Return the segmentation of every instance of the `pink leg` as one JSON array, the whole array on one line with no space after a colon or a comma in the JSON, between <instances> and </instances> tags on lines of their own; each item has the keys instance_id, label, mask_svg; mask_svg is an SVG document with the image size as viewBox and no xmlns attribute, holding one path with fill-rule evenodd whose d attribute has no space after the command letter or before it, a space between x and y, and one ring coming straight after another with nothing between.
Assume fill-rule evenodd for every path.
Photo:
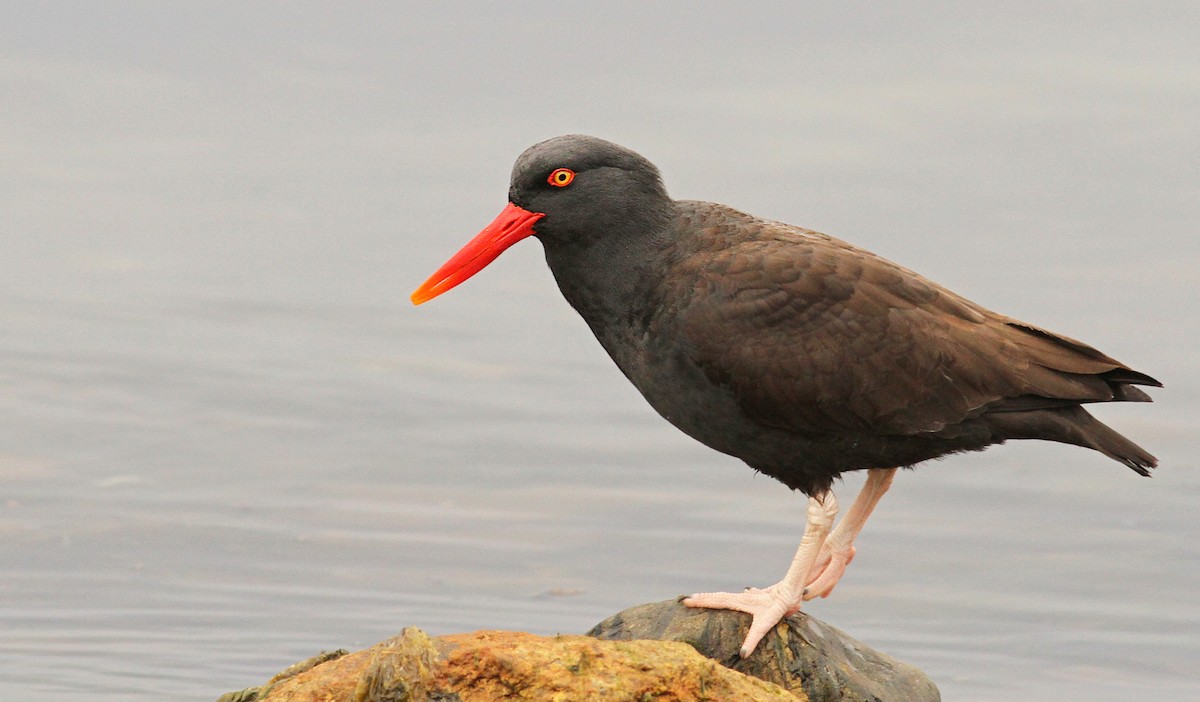
<instances>
[{"instance_id":1,"label":"pink leg","mask_svg":"<svg viewBox=\"0 0 1200 702\"><path fill-rule=\"evenodd\" d=\"M829 533L838 510L837 501L831 490L822 495L809 498L806 527L801 543L783 580L769 588L757 589L751 588L739 593L698 593L684 599L683 604L692 607L730 609L751 614L753 618L750 629L740 651L741 658L749 657L764 636L768 633L786 616L799 610L803 601L805 584L809 581L808 575Z\"/></svg>"},{"instance_id":2,"label":"pink leg","mask_svg":"<svg viewBox=\"0 0 1200 702\"><path fill-rule=\"evenodd\" d=\"M850 508L826 539L809 578L803 599L808 600L818 597L827 597L841 578L847 565L852 561L855 554L853 543L861 531L871 513L891 484L897 469L869 469L866 482Z\"/></svg>"}]
</instances>

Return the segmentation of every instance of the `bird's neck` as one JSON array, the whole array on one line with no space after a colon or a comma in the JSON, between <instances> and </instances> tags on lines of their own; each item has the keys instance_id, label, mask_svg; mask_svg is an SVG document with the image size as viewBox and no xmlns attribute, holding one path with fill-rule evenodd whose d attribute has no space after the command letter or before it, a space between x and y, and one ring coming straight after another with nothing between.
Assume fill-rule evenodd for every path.
<instances>
[{"instance_id":1,"label":"bird's neck","mask_svg":"<svg viewBox=\"0 0 1200 702\"><path fill-rule=\"evenodd\" d=\"M636 323L658 304L662 289L661 280L669 266L673 237L670 217L661 217L636 228L628 227L591 237L574 236L544 240L546 258L563 295L600 337L601 330L626 328Z\"/></svg>"}]
</instances>

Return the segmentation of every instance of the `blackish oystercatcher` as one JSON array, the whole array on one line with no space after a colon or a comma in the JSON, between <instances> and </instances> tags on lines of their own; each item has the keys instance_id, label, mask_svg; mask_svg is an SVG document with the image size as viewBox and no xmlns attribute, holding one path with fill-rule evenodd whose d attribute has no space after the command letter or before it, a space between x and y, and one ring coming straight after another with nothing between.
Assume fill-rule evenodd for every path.
<instances>
[{"instance_id":1,"label":"blackish oystercatcher","mask_svg":"<svg viewBox=\"0 0 1200 702\"><path fill-rule=\"evenodd\" d=\"M1162 384L1083 343L990 311L882 257L821 233L752 216L717 203L671 200L656 167L638 153L598 138L570 134L526 149L514 165L507 208L411 295L418 305L465 281L522 238L537 236L562 294L579 313L618 366L658 413L690 436L808 495L807 527L785 578L771 587L735 593L701 593L683 600L689 606L740 610L754 617L741 652L745 657L783 617L799 610L804 600L829 594L854 555L854 540L898 469L957 452L978 450L1013 439L1042 439L1092 448L1145 476L1158 463L1152 455L1094 418L1082 405L1097 402L1147 402L1151 398L1137 387ZM836 527L837 502L830 486L841 473L867 469L865 486Z\"/></svg>"}]
</instances>

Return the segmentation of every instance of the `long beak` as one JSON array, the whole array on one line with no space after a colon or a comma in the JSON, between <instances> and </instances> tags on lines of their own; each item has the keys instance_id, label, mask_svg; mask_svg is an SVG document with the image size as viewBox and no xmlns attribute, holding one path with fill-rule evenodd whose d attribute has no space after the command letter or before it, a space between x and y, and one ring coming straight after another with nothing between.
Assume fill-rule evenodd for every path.
<instances>
[{"instance_id":1,"label":"long beak","mask_svg":"<svg viewBox=\"0 0 1200 702\"><path fill-rule=\"evenodd\" d=\"M510 202L495 219L411 294L413 305L419 305L453 288L471 277L489 264L509 247L534 233L532 225L546 214L524 209Z\"/></svg>"}]
</instances>

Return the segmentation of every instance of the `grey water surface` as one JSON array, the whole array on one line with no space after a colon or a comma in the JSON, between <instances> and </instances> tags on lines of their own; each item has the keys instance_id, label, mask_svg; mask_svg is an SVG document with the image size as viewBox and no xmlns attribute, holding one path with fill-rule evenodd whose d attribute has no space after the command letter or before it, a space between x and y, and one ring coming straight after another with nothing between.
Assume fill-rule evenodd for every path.
<instances>
[{"instance_id":1,"label":"grey water surface","mask_svg":"<svg viewBox=\"0 0 1200 702\"><path fill-rule=\"evenodd\" d=\"M1162 459L1151 481L1084 449L1024 442L903 472L860 538L858 557L832 597L807 606L814 615L931 674L948 700L1200 699L1200 441L1200 236L1200 13L1194 3L861 4L567 3L62 3L9 7L0 26L0 700L210 700L323 649L367 646L413 624L436 634L491 628L578 633L623 607L686 593L773 583L783 573L802 530L804 498L679 434L644 405L558 294L535 241L523 242L463 287L416 309L407 294L503 207L510 163L530 143L564 132L589 132L634 147L659 164L674 196L709 199L834 234L897 260L989 307L1084 340L1166 382L1153 404L1100 407L1096 413ZM862 478L849 475L838 491L847 503Z\"/></svg>"}]
</instances>

